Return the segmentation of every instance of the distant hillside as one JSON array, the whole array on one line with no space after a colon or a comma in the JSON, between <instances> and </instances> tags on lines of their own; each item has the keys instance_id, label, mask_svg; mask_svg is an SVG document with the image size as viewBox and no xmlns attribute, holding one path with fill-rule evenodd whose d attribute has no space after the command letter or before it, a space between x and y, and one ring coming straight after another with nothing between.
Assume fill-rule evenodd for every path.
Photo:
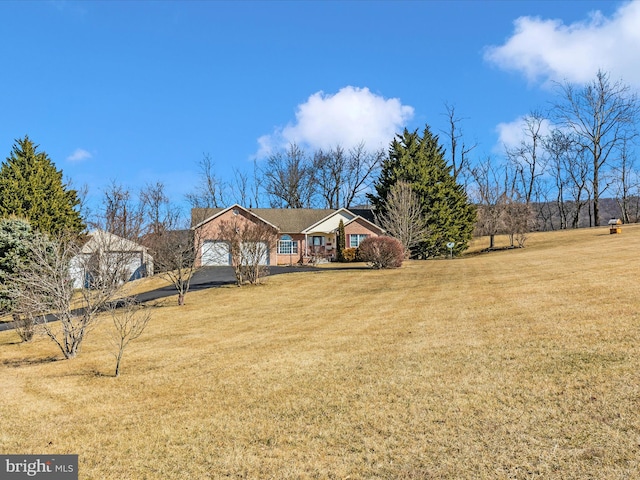
<instances>
[{"instance_id":1,"label":"distant hillside","mask_svg":"<svg viewBox=\"0 0 640 480\"><path fill-rule=\"evenodd\" d=\"M598 224L594 224L592 217L593 213L593 205L587 205L583 206L580 212L579 223L580 228L606 225L611 218L621 218L621 210L617 200L613 198L601 198L599 203L600 211L600 218ZM557 204L551 202L534 204L535 215L537 220L537 230L544 231L560 229L561 222ZM633 197L631 204L631 223L636 223L640 221L640 197ZM571 224L575 209L573 202L565 202L568 213L569 225Z\"/></svg>"}]
</instances>

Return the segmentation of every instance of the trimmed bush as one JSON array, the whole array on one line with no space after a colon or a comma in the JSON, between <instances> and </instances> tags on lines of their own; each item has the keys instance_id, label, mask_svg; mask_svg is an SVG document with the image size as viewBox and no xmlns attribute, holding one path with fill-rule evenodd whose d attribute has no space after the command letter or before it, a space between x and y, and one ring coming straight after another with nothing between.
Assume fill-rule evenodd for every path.
<instances>
[{"instance_id":1,"label":"trimmed bush","mask_svg":"<svg viewBox=\"0 0 640 480\"><path fill-rule=\"evenodd\" d=\"M342 252L342 262L352 262L356 261L357 257L357 249L355 248L345 248Z\"/></svg>"},{"instance_id":2,"label":"trimmed bush","mask_svg":"<svg viewBox=\"0 0 640 480\"><path fill-rule=\"evenodd\" d=\"M377 237L368 237L361 242L358 251L360 259L371 264L373 268L379 269L390 268L397 268L401 266L404 258L404 249L401 242L394 238L386 236L381 236Z\"/></svg>"}]
</instances>

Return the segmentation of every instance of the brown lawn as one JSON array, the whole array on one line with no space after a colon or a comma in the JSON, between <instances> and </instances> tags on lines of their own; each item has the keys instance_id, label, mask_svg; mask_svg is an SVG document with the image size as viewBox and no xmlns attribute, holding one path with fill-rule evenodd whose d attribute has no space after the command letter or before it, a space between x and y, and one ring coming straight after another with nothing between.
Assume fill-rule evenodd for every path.
<instances>
[{"instance_id":1,"label":"brown lawn","mask_svg":"<svg viewBox=\"0 0 640 480\"><path fill-rule=\"evenodd\" d=\"M229 287L188 294L186 307L176 307L174 297L156 306L148 329L125 353L121 378L112 378L114 359L106 334L107 319L88 337L79 358L66 362L46 337L21 345L15 332L0 333L0 453L79 453L81 479L352 478L422 479L431 478L503 478L608 479L635 478L640 470L640 317L639 282L640 226L625 226L622 235L609 235L607 228L532 234L525 249L466 256L459 259L408 263L401 269L388 271L342 270L278 275L261 287ZM478 252L486 240L470 249Z\"/></svg>"}]
</instances>

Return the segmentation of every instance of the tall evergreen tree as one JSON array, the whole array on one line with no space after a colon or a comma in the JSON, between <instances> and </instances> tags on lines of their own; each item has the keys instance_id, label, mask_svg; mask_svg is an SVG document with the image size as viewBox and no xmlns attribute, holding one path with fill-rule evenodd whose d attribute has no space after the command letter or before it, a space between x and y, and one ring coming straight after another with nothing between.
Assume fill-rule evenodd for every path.
<instances>
[{"instance_id":1,"label":"tall evergreen tree","mask_svg":"<svg viewBox=\"0 0 640 480\"><path fill-rule=\"evenodd\" d=\"M386 200L393 186L400 180L409 184L419 200L422 208L423 216L427 219L429 232L424 240L411 249L413 257L424 258L448 254L447 242L455 242L454 254L460 253L466 249L471 238L476 218L476 208L469 202L464 188L456 183L438 140L427 124L421 137L417 131L410 132L406 129L392 141L387 158L383 162L380 176L375 185L375 194L370 194L369 197L379 217L385 214Z\"/></svg>"},{"instance_id":2,"label":"tall evergreen tree","mask_svg":"<svg viewBox=\"0 0 640 480\"><path fill-rule=\"evenodd\" d=\"M38 147L26 136L22 139L17 139L10 155L0 168L0 217L16 216L26 218L35 230L55 235L63 232L81 232L85 227L78 209L80 202L77 192L64 183L61 169L57 170L46 153L37 151Z\"/></svg>"}]
</instances>

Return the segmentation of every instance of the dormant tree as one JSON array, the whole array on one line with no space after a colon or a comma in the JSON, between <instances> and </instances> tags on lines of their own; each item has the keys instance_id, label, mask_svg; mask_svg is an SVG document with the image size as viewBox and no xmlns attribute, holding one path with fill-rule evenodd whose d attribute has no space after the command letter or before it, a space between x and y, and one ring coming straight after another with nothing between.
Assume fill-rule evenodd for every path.
<instances>
[{"instance_id":1,"label":"dormant tree","mask_svg":"<svg viewBox=\"0 0 640 480\"><path fill-rule=\"evenodd\" d=\"M196 265L197 257L196 245L200 245L199 231L190 229L186 227L179 229L167 228L153 235L145 236L145 242L154 257L154 270L162 277L169 281L178 293L178 305L184 305L186 294L188 293L193 275L198 268Z\"/></svg>"},{"instance_id":2,"label":"dormant tree","mask_svg":"<svg viewBox=\"0 0 640 480\"><path fill-rule=\"evenodd\" d=\"M569 187L569 176L566 168L567 157L571 154L572 144L571 137L558 129L554 129L543 139L543 144L548 156L548 171L553 180L555 195L554 201L559 220L559 229L568 229L569 208L566 202L567 194Z\"/></svg>"},{"instance_id":3,"label":"dormant tree","mask_svg":"<svg viewBox=\"0 0 640 480\"><path fill-rule=\"evenodd\" d=\"M515 246L516 240L520 247L524 247L530 229L532 214L531 207L523 199L515 186L517 182L516 175L510 164L499 166L494 165L492 159L488 158L474 167L471 172L474 181L471 190L478 208L478 219L476 225L476 234L489 237L489 250L495 248L495 236L499 234L505 234L509 236L511 248Z\"/></svg>"},{"instance_id":4,"label":"dormant tree","mask_svg":"<svg viewBox=\"0 0 640 480\"><path fill-rule=\"evenodd\" d=\"M233 180L230 187L234 199L233 202L244 206L254 207L251 203L251 188L249 174L236 168L233 168Z\"/></svg>"},{"instance_id":5,"label":"dormant tree","mask_svg":"<svg viewBox=\"0 0 640 480\"><path fill-rule=\"evenodd\" d=\"M262 185L268 196L271 207L276 208L311 208L315 191L315 177L312 162L302 148L293 143L287 150L273 153L266 161L262 174Z\"/></svg>"},{"instance_id":6,"label":"dormant tree","mask_svg":"<svg viewBox=\"0 0 640 480\"><path fill-rule=\"evenodd\" d=\"M478 216L476 224L476 235L489 236L489 249L495 248L495 236L504 231L504 220L506 201L505 175L497 170L489 157L485 161L481 162L470 171L474 182L472 189L474 201L478 206Z\"/></svg>"},{"instance_id":7,"label":"dormant tree","mask_svg":"<svg viewBox=\"0 0 640 480\"><path fill-rule=\"evenodd\" d=\"M313 162L313 167L320 195L326 208L335 209L339 208L342 197L342 185L345 180L347 160L346 151L340 146L335 147L337 148L327 151L319 150L314 153Z\"/></svg>"},{"instance_id":8,"label":"dormant tree","mask_svg":"<svg viewBox=\"0 0 640 480\"><path fill-rule=\"evenodd\" d=\"M602 185L603 172L611 163L619 150L626 143L637 136L636 126L639 110L637 95L622 81L611 81L608 73L598 70L595 79L581 89L570 83L565 83L558 86L561 99L554 105L554 114L557 121L563 128L572 133L578 146L589 155L591 166L591 190L593 197L593 212L594 224L598 226L600 219L599 200L607 185Z\"/></svg>"},{"instance_id":9,"label":"dormant tree","mask_svg":"<svg viewBox=\"0 0 640 480\"><path fill-rule=\"evenodd\" d=\"M545 118L540 112L535 111L525 116L523 120L523 138L517 146L513 147L508 147L505 149L507 158L512 165L516 182L517 188L520 193L523 200L526 204L530 204L538 186L537 184L545 172L547 160L545 155L545 151L543 147Z\"/></svg>"},{"instance_id":10,"label":"dormant tree","mask_svg":"<svg viewBox=\"0 0 640 480\"><path fill-rule=\"evenodd\" d=\"M141 191L139 195L144 222L144 229L143 230L145 235L157 235L163 232L173 229L178 223L180 215L180 210L170 202L164 183L160 182L148 183Z\"/></svg>"},{"instance_id":11,"label":"dormant tree","mask_svg":"<svg viewBox=\"0 0 640 480\"><path fill-rule=\"evenodd\" d=\"M571 228L578 228L580 224L581 213L584 207L590 204L592 196L591 184L589 180L591 177L592 172L591 168L592 164L588 154L577 143L573 143L563 160L565 164L565 170L568 180L568 195L571 200L572 207L568 212L571 223ZM593 226L593 220L591 214L589 220L591 226Z\"/></svg>"},{"instance_id":12,"label":"dormant tree","mask_svg":"<svg viewBox=\"0 0 640 480\"><path fill-rule=\"evenodd\" d=\"M447 136L449 146L450 164L453 177L458 183L467 184L463 180L466 174L470 172L470 163L469 154L477 145L477 143L467 145L464 141L464 137L461 125L463 118L458 116L455 111L455 106L445 103L447 121L448 125L448 129L442 132Z\"/></svg>"},{"instance_id":13,"label":"dormant tree","mask_svg":"<svg viewBox=\"0 0 640 480\"><path fill-rule=\"evenodd\" d=\"M65 358L70 359L76 357L87 335L98 321L98 315L109 303L118 297L135 252L130 250L129 243L102 232L92 236L90 250L86 246L90 244L74 235L63 236L53 241L41 235L31 244L29 254L31 261L18 273L11 277L14 287L12 291L18 311L33 316L49 338L59 347Z\"/></svg>"},{"instance_id":14,"label":"dormant tree","mask_svg":"<svg viewBox=\"0 0 640 480\"><path fill-rule=\"evenodd\" d=\"M149 322L151 317L151 313L149 309L138 303L130 296L108 306L112 322L112 328L110 331L110 337L114 350L114 356L116 357L115 376L120 376L122 358L125 350L133 340L135 340L141 336Z\"/></svg>"},{"instance_id":15,"label":"dormant tree","mask_svg":"<svg viewBox=\"0 0 640 480\"><path fill-rule=\"evenodd\" d=\"M423 214L421 205L419 199L408 182L402 181L398 181L390 190L384 202L384 213L378 219L380 224L386 231L391 236L401 241L405 254L408 259L411 253L411 249L415 247L427 237L429 231L428 224L428 220Z\"/></svg>"},{"instance_id":16,"label":"dormant tree","mask_svg":"<svg viewBox=\"0 0 640 480\"><path fill-rule=\"evenodd\" d=\"M186 197L192 208L217 208L226 204L226 200L225 190L226 188L225 183L220 179L215 170L215 163L212 157L208 154L204 154L202 158L198 163L199 179L192 192L188 193Z\"/></svg>"},{"instance_id":17,"label":"dormant tree","mask_svg":"<svg viewBox=\"0 0 640 480\"><path fill-rule=\"evenodd\" d=\"M312 158L318 196L322 198L323 207L331 209L349 208L356 202L362 200L364 193L371 185L385 155L384 151L371 152L366 149L365 144L362 142L347 151L339 145L327 151L317 150Z\"/></svg>"},{"instance_id":18,"label":"dormant tree","mask_svg":"<svg viewBox=\"0 0 640 480\"><path fill-rule=\"evenodd\" d=\"M103 191L102 208L100 216L93 222L93 226L121 237L135 241L139 239L143 233L144 229L144 210L141 202L138 202L134 195L129 188L113 180L110 185Z\"/></svg>"},{"instance_id":19,"label":"dormant tree","mask_svg":"<svg viewBox=\"0 0 640 480\"><path fill-rule=\"evenodd\" d=\"M630 153L628 144L626 141L620 150L619 156L619 160L614 170L615 173L614 184L616 200L621 212L621 220L625 223L635 223L638 219L638 212L640 205L640 200L637 195L640 180L635 165L635 159Z\"/></svg>"},{"instance_id":20,"label":"dormant tree","mask_svg":"<svg viewBox=\"0 0 640 480\"><path fill-rule=\"evenodd\" d=\"M218 238L228 244L232 262L238 285L243 285L244 283L257 284L268 272L266 265L270 251L276 247L277 239L277 233L273 227L267 224L248 221L243 217L239 215L230 220L220 223Z\"/></svg>"}]
</instances>

